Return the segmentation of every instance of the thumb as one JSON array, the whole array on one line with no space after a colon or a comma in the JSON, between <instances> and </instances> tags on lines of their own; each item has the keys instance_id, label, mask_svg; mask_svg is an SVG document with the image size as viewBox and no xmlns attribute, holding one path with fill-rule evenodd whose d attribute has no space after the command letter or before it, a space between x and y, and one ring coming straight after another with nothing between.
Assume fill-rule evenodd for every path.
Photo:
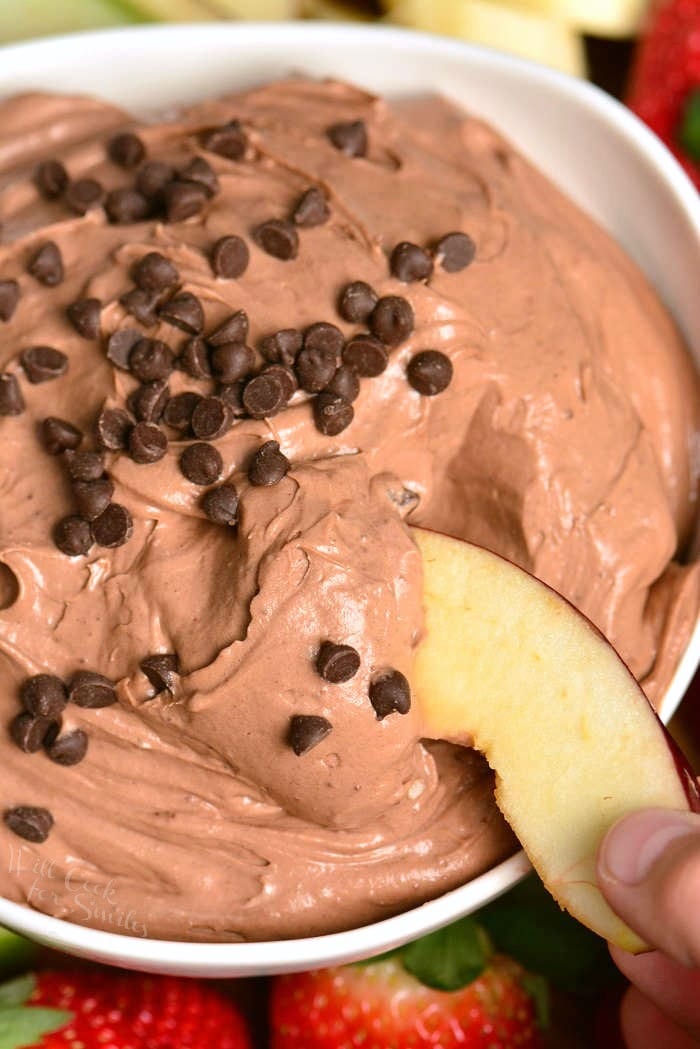
<instances>
[{"instance_id":1,"label":"thumb","mask_svg":"<svg viewBox=\"0 0 700 1049\"><path fill-rule=\"evenodd\" d=\"M618 822L608 833L601 846L598 858L598 871L601 890L613 909L652 947L658 948L681 964L700 967L700 815L659 809L651 809L634 813Z\"/></svg>"}]
</instances>

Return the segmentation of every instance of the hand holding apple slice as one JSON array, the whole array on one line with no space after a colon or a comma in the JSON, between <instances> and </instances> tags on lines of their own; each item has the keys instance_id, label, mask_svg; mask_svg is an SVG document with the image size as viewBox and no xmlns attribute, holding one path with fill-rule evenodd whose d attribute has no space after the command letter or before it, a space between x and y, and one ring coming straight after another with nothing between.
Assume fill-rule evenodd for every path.
<instances>
[{"instance_id":1,"label":"hand holding apple slice","mask_svg":"<svg viewBox=\"0 0 700 1049\"><path fill-rule=\"evenodd\" d=\"M587 926L630 952L645 950L646 944L613 913L596 885L596 853L604 834L617 819L639 807L700 808L697 786L634 677L598 629L562 597L524 571L485 549L417 527L412 531L423 557L425 636L418 648L412 678L414 701L420 706L428 736L468 744L483 752L497 774L496 800L544 883L559 903Z\"/></svg>"}]
</instances>

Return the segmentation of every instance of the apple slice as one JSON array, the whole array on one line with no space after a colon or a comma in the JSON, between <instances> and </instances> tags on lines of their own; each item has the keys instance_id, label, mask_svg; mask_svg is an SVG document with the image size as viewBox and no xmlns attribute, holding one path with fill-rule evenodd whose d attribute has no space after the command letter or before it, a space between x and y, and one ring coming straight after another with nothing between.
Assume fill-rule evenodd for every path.
<instances>
[{"instance_id":1,"label":"apple slice","mask_svg":"<svg viewBox=\"0 0 700 1049\"><path fill-rule=\"evenodd\" d=\"M505 3L497 3L492 0L454 0L438 3L433 0L393 0L387 6L386 21L427 31L454 36L476 43L515 53L574 75L585 75L586 64L583 43L574 28L557 19L547 18L530 11L517 10Z\"/></svg>"},{"instance_id":2,"label":"apple slice","mask_svg":"<svg viewBox=\"0 0 700 1049\"><path fill-rule=\"evenodd\" d=\"M611 911L596 884L596 853L606 831L618 818L636 809L649 806L700 810L698 788L634 677L598 629L561 596L517 566L484 549L443 535L417 528L412 530L423 559L425 634L417 649L411 688L425 722L427 736L470 745L483 752L496 773L496 800L551 895L582 923L628 951L639 952L647 945Z\"/></svg>"},{"instance_id":3,"label":"apple slice","mask_svg":"<svg viewBox=\"0 0 700 1049\"><path fill-rule=\"evenodd\" d=\"M24 0L21 4L0 3L0 43L69 31L127 24L138 20L132 11L124 8L119 0L63 0L59 3L42 0Z\"/></svg>"},{"instance_id":4,"label":"apple slice","mask_svg":"<svg viewBox=\"0 0 700 1049\"><path fill-rule=\"evenodd\" d=\"M647 0L510 0L512 6L563 22L575 27L578 31L600 36L608 36L621 38L634 36L639 30L648 7Z\"/></svg>"}]
</instances>

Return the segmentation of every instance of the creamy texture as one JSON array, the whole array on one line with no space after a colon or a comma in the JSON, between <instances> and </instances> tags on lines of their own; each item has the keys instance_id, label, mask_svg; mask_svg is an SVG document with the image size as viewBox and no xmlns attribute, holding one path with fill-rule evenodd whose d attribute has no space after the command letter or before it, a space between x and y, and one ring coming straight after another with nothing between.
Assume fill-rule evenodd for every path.
<instances>
[{"instance_id":1,"label":"creamy texture","mask_svg":"<svg viewBox=\"0 0 700 1049\"><path fill-rule=\"evenodd\" d=\"M690 359L668 315L641 274L616 245L492 130L439 100L391 106L347 85L291 81L190 108L171 121L137 128L150 157L179 165L201 151L196 133L239 117L251 142L243 162L208 155L222 188L199 216L179 224L108 225L100 208L80 218L39 197L29 176L39 158L62 158L73 178L93 174L109 189L133 180L105 158L105 143L129 117L97 101L33 95L0 105L0 279L18 278L23 294L11 322L0 324L0 369L18 374L28 409L23 416L0 419L0 702L4 724L18 711L18 685L29 674L96 670L119 682L120 704L96 711L67 707L63 728L83 727L91 740L85 761L65 769L0 739L3 807L26 804L49 807L56 822L46 843L31 846L0 825L0 892L51 914L136 935L206 940L278 938L341 929L386 916L457 885L508 853L514 841L493 804L491 777L480 757L443 743L424 743L417 711L376 720L366 694L370 676L388 665L407 671L421 628L420 563L402 518L479 542L513 559L565 594L601 627L654 698L663 694L698 612L698 571L674 561L690 537L697 497L699 387ZM216 444L242 498L237 530L211 524L198 507L201 491L182 477L174 432L165 459L145 467L116 452L107 460L116 495L134 516L134 535L125 546L70 560L51 543L52 523L72 510L64 465L41 449L36 423L51 413L90 431L102 402L120 406L136 383L104 358L105 337L118 328L137 326L119 304L134 262L154 248L176 262L184 288L201 298L210 332L236 308L250 316L252 345L276 329L327 321L354 332L336 313L337 293L350 280L366 280L381 294L404 294L415 308L416 329L379 378L363 380L352 425L335 438L318 434L304 394L271 420L239 422ZM387 254L400 239L425 244L452 230L465 230L477 243L477 259L460 274L437 269L428 284L403 285L388 274ZM300 231L299 257L286 263L263 253L249 235L259 221L283 217L310 184L328 192L332 214L327 225ZM424 347L443 350L454 363L454 381L440 397L423 398L405 382L406 361ZM323 638L353 644L363 657L360 673L343 685L322 682L312 662ZM50 384L29 386L17 361L21 349L44 342L69 354L69 373ZM272 436L295 466L276 488L252 488L244 474L252 452ZM239 280L215 279L206 256L218 236L245 236L252 260ZM33 249L49 238L60 246L67 276L55 289L41 287L24 269ZM316 748L298 758L285 741L290 716L322 714L334 729ZM154 652L178 652L183 672L172 695L154 693L137 664ZM349 159L329 144L324 129L349 118L367 121L369 157ZM103 301L101 340L82 340L65 319L65 305L84 295ZM179 349L186 336L162 323L145 331ZM175 372L170 392L211 387Z\"/></svg>"}]
</instances>

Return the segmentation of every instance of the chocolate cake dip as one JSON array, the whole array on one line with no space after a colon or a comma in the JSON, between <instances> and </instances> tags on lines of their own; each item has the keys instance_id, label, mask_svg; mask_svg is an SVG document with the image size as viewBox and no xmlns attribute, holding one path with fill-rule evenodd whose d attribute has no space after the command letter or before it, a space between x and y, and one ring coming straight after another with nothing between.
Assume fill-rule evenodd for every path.
<instances>
[{"instance_id":1,"label":"chocolate cake dip","mask_svg":"<svg viewBox=\"0 0 700 1049\"><path fill-rule=\"evenodd\" d=\"M51 915L131 935L206 941L283 938L341 930L380 919L451 889L508 855L517 845L494 805L490 771L476 753L424 738L410 695L411 657L422 630L421 567L406 521L461 536L504 554L563 593L605 631L654 701L668 684L698 613L698 567L683 564L697 510L699 382L671 318L637 268L608 237L491 128L437 99L393 106L349 85L292 80L193 106L165 122L142 123L99 100L32 94L0 103L0 784L0 893Z\"/></svg>"}]
</instances>

